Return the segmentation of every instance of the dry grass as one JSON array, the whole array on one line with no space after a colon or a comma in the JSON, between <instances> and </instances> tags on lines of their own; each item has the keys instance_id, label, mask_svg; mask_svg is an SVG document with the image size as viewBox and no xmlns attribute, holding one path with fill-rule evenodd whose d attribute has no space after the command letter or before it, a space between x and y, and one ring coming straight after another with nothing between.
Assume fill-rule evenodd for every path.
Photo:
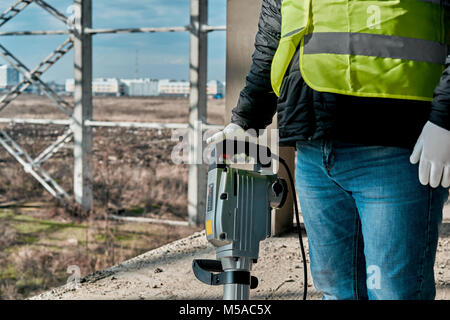
<instances>
[{"instance_id":1,"label":"dry grass","mask_svg":"<svg viewBox=\"0 0 450 320\"><path fill-rule=\"evenodd\" d=\"M187 123L189 110L189 100L184 98L138 97L94 97L93 101L94 119L96 120L153 122L172 123ZM0 117L40 118L57 119L62 119L66 116L44 96L37 96L21 95L6 108L0 112ZM208 123L223 125L224 121L224 100L208 99ZM73 103L72 97L65 97L66 102Z\"/></svg>"}]
</instances>

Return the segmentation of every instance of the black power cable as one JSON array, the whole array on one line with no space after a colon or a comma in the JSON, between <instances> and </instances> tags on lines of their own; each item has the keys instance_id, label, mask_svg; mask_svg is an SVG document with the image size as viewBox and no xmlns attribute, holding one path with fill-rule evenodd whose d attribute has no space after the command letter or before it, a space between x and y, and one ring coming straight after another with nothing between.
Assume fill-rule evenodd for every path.
<instances>
[{"instance_id":1,"label":"black power cable","mask_svg":"<svg viewBox=\"0 0 450 320\"><path fill-rule=\"evenodd\" d=\"M288 174L290 184L293 195L294 208L297 226L297 229L299 240L301 252L303 262L304 274L303 300L306 300L307 296L308 279L307 272L307 264L306 255L303 242L299 216L299 212L296 194L296 190L293 178L288 166L284 159L277 157L286 170Z\"/></svg>"}]
</instances>

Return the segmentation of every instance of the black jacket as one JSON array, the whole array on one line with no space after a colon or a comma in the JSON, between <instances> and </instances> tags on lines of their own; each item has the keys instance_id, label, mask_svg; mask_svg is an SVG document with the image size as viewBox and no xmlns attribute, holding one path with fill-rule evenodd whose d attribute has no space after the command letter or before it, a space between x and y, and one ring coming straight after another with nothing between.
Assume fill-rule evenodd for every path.
<instances>
[{"instance_id":1,"label":"black jacket","mask_svg":"<svg viewBox=\"0 0 450 320\"><path fill-rule=\"evenodd\" d=\"M277 112L278 122L280 130L280 145L295 145L295 141L331 138L343 141L371 145L397 146L413 148L424 125L428 120L450 131L450 55L447 59L445 71L435 92L433 103L427 102L380 98L366 98L315 91L305 83L299 70L297 52L283 81L280 97L276 96L271 87L270 74L271 63L279 42L281 27L281 0L263 0L250 70L246 78L246 85L241 92L237 105L232 111L231 121L246 129L263 129L272 122L273 115ZM330 77L334 74L330 69Z\"/></svg>"}]
</instances>

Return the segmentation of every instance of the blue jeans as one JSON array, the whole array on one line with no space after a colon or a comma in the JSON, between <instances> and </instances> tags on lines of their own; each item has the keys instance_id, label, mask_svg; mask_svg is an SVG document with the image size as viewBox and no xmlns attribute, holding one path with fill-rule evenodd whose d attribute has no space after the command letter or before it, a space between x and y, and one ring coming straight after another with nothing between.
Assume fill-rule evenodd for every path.
<instances>
[{"instance_id":1,"label":"blue jeans","mask_svg":"<svg viewBox=\"0 0 450 320\"><path fill-rule=\"evenodd\" d=\"M296 183L309 245L310 266L315 288L323 293L323 299L434 299L436 293L433 268L435 259L438 237L438 230L442 220L443 206L449 195L448 189L442 187L434 188L421 185L418 178L418 165L413 165L408 161L412 150L396 147L366 146L326 140L297 142L297 160Z\"/></svg>"}]
</instances>

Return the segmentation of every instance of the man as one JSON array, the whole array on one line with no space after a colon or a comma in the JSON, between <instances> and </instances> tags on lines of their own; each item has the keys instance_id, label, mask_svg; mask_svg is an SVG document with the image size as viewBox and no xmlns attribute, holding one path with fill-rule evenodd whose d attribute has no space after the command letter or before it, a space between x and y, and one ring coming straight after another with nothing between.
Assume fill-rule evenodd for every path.
<instances>
[{"instance_id":1,"label":"man","mask_svg":"<svg viewBox=\"0 0 450 320\"><path fill-rule=\"evenodd\" d=\"M262 129L271 123L273 115L278 112L280 144L297 146L296 184L309 244L311 270L315 287L322 292L324 299L434 299L436 294L433 269L443 206L447 199L450 182L450 58L445 59L448 40L447 12L441 1L420 0L400 1L263 0L252 64L237 105L232 112L231 124L208 140L209 143L231 136L242 135L249 129Z\"/></svg>"}]
</instances>

